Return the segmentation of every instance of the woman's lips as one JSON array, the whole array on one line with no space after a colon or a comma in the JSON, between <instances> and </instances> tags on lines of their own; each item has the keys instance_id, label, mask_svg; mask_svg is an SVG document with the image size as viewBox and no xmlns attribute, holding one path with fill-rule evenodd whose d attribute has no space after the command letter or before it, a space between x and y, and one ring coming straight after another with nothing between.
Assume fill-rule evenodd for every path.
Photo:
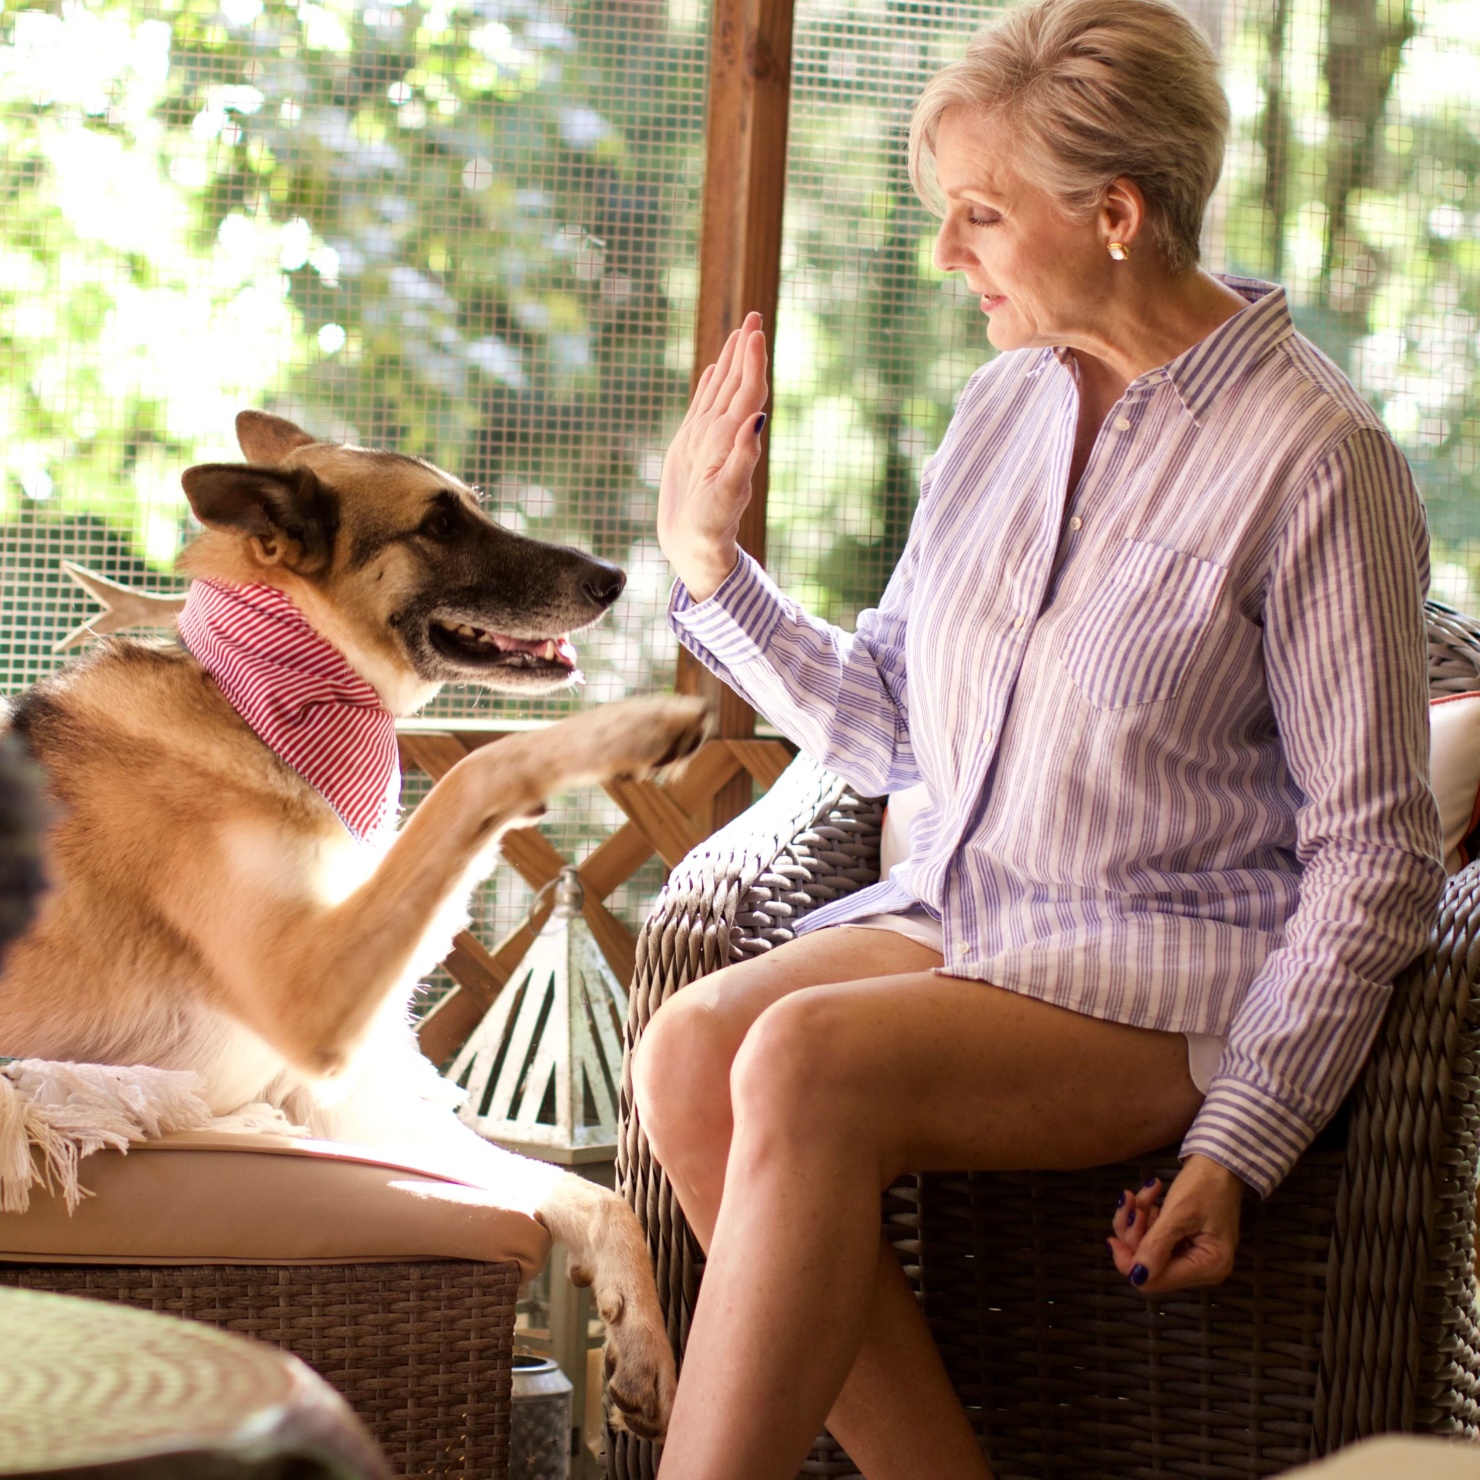
<instances>
[{"instance_id":1,"label":"woman's lips","mask_svg":"<svg viewBox=\"0 0 1480 1480\"><path fill-rule=\"evenodd\" d=\"M980 299L981 310L985 313L992 313L1003 305L1006 301L1004 295L993 295L983 293Z\"/></svg>"}]
</instances>

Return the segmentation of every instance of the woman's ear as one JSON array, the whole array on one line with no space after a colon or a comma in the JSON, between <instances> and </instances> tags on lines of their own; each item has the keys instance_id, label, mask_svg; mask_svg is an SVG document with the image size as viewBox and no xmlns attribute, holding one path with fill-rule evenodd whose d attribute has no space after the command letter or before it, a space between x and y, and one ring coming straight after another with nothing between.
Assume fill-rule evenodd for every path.
<instances>
[{"instance_id":1,"label":"woman's ear","mask_svg":"<svg viewBox=\"0 0 1480 1480\"><path fill-rule=\"evenodd\" d=\"M1128 256L1145 232L1147 213L1145 198L1139 186L1128 177L1122 176L1112 182L1105 192L1097 215L1106 250L1112 242L1117 242L1126 248Z\"/></svg>"},{"instance_id":2,"label":"woman's ear","mask_svg":"<svg viewBox=\"0 0 1480 1480\"><path fill-rule=\"evenodd\" d=\"M204 464L185 470L181 480L194 514L206 526L236 535L256 564L284 565L302 575L316 574L329 564L339 523L338 499L309 469L235 464Z\"/></svg>"}]
</instances>

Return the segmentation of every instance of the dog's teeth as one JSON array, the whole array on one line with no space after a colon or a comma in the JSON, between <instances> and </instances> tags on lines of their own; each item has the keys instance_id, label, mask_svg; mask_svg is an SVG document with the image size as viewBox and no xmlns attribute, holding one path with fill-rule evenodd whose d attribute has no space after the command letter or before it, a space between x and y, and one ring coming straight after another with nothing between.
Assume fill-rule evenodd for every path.
<instances>
[{"instance_id":1,"label":"dog's teeth","mask_svg":"<svg viewBox=\"0 0 1480 1480\"><path fill-rule=\"evenodd\" d=\"M498 646L493 635L487 632L480 632L477 639L480 645L492 647Z\"/></svg>"},{"instance_id":2,"label":"dog's teeth","mask_svg":"<svg viewBox=\"0 0 1480 1480\"><path fill-rule=\"evenodd\" d=\"M557 649L555 641L552 639L546 642L542 655L546 661L555 661Z\"/></svg>"},{"instance_id":3,"label":"dog's teeth","mask_svg":"<svg viewBox=\"0 0 1480 1480\"><path fill-rule=\"evenodd\" d=\"M460 624L457 629L460 635L470 638L476 638L478 635L477 629L467 624Z\"/></svg>"}]
</instances>

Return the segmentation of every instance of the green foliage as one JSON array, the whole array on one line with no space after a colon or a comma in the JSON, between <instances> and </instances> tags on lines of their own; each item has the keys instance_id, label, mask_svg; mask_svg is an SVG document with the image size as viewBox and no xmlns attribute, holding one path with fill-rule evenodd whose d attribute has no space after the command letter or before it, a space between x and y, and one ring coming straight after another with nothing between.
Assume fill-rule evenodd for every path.
<instances>
[{"instance_id":1,"label":"green foliage","mask_svg":"<svg viewBox=\"0 0 1480 1480\"><path fill-rule=\"evenodd\" d=\"M1473 80L1480 61L1480 16L1467 0L1441 0L1418 11L1403 0L1270 0L1250 9L1230 51L1230 87L1240 142L1224 174L1225 254L1232 270L1279 277L1289 285L1298 325L1346 371L1383 416L1414 467L1436 537L1436 592L1476 610L1480 592L1465 571L1480 570L1480 441L1480 105Z\"/></svg>"},{"instance_id":2,"label":"green foliage","mask_svg":"<svg viewBox=\"0 0 1480 1480\"><path fill-rule=\"evenodd\" d=\"M245 405L267 405L323 434L424 454L484 487L508 522L624 561L651 534L654 463L687 393L691 303L673 298L693 285L673 268L694 259L704 36L659 4L626 0L434 0L430 3L287 0L72 0L7 14L0 66L0 462L7 519L97 515L166 569L189 529L178 473L194 460L235 455L232 416Z\"/></svg>"}]
</instances>

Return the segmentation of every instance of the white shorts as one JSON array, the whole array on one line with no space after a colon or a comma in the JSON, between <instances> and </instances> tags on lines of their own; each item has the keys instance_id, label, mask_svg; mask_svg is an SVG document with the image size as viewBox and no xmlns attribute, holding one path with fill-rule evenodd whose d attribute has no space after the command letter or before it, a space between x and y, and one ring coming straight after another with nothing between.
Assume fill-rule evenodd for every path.
<instances>
[{"instance_id":1,"label":"white shorts","mask_svg":"<svg viewBox=\"0 0 1480 1480\"><path fill-rule=\"evenodd\" d=\"M905 912L876 914L849 923L843 927L886 929L902 934L944 956L942 926L928 911L918 906ZM1224 1037L1217 1035L1188 1033L1183 1035L1187 1042L1189 1075L1200 1093L1206 1094L1216 1073L1226 1041Z\"/></svg>"}]
</instances>

